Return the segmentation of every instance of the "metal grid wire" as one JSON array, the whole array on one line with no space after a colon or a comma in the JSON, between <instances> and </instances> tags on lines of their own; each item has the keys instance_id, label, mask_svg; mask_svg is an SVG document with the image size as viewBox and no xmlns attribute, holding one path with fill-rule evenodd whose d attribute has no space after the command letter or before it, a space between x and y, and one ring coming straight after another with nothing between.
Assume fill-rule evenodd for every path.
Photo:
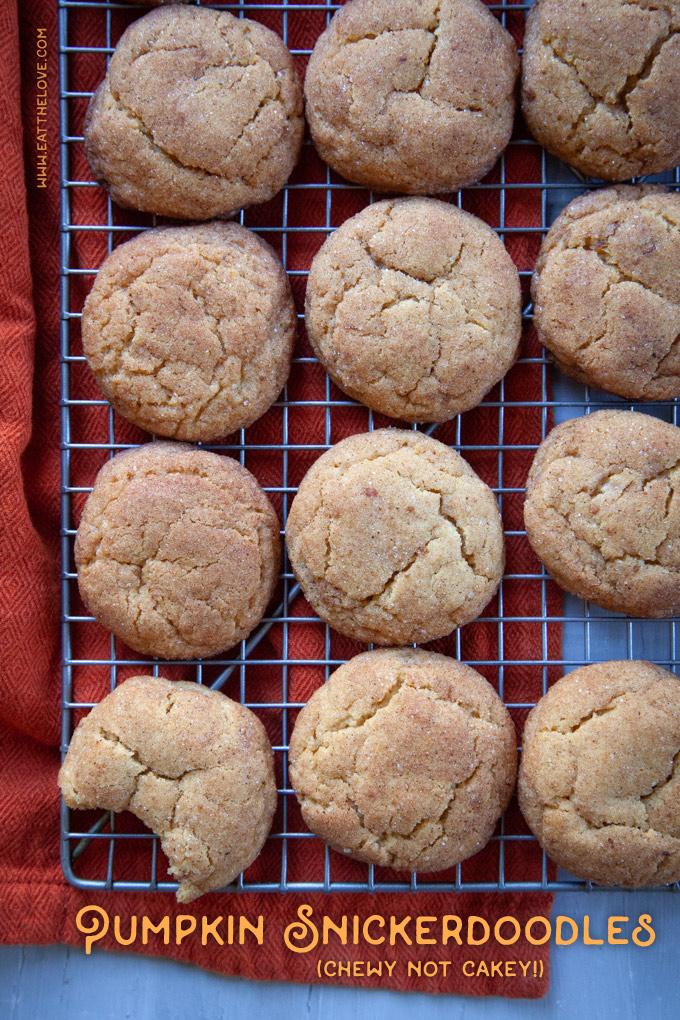
<instances>
[{"instance_id":1,"label":"metal grid wire","mask_svg":"<svg viewBox=\"0 0 680 1020\"><path fill-rule=\"evenodd\" d=\"M74 241L88 231L105 233L109 252L130 231L155 224L155 217L131 227L108 198L104 217L92 222L75 222L72 212L78 190L99 187L85 175L82 180L71 177L75 153L83 138L72 131L72 103L88 101L92 91L81 90L70 68L75 54L103 53L107 62L117 40L112 24L113 15L132 10L134 17L146 12L124 4L59 0L59 46L61 189L61 358L62 628L63 650L62 753L66 751L77 718L96 702L78 699L74 692L75 672L88 666L107 670L111 690L115 687L122 667L149 667L158 676L159 663L150 659L122 657L112 636L107 654L82 659L73 644L82 627L99 626L92 617L78 612L76 576L73 564L74 500L90 491L91 486L73 484L73 459L80 451L101 450L110 456L129 445L118 438L120 423L109 406L104 437L73 438L72 416L80 408L108 407L107 401L81 394L78 367L85 359L74 341L74 324L81 314L71 306L74 279L85 275L90 283L99 267L74 265ZM277 845L270 874L250 880L241 875L232 888L241 891L429 891L551 891L591 889L591 885L561 873L553 879L544 853L535 880L514 880L506 876L506 853L509 843L537 844L530 834L506 832L503 820L493 840L499 845L494 879L466 879L467 862L457 866L453 881L425 881L414 873L406 882L372 866L362 866L362 879L337 877L338 857L324 847L322 868L312 876L291 876L290 864L300 844L315 837L290 822L292 791L287 780L286 761L291 713L303 704L289 699L289 669L298 666L321 667L326 675L344 660L333 657L331 633L326 625L323 657L311 660L289 658L290 629L302 623L324 626L315 618L291 615L290 606L299 589L286 561L281 586L282 597L246 642L242 641L233 658L190 662L196 680L219 690L234 673L227 692L258 713L267 710L280 713L280 743L273 748L280 763L279 814L268 843ZM674 670L678 666L676 621L626 620L565 595L562 615L548 615L547 572L537 569L535 573L506 573L499 592L496 615L483 618L497 626L498 659L465 659L473 667L496 667L500 697L504 696L504 671L512 666L541 668L543 693L551 666L565 672L591 661L613 658L648 658ZM158 838L142 828L122 829L123 816L105 815L88 827L62 803L61 820L62 867L69 882L83 889L174 891L178 884L163 877ZM540 409L542 439L551 423L605 406L632 407L624 402L556 377L549 382L549 363L542 354L519 359L540 369L540 391L531 402L506 399L504 380L486 406L497 410L498 443L484 446L463 441L460 416L455 425L455 448L466 455L483 449L497 456L496 491L501 507L509 494L521 499L522 487L504 485L504 461L520 451L534 451L536 444L509 442L503 426L508 408L529 407ZM541 182L506 181L506 156L500 160L498 183L482 182L466 192L492 190L498 194L498 233L503 240L513 234L544 234L557 213L573 196L594 185L541 152ZM333 228L333 202L339 192L357 189L334 177L328 167L319 181L288 184L283 193L280 222L255 229L269 240L271 233L281 237L280 254L291 278L306 276L308 270L288 268L288 249L292 235L316 230L322 240ZM350 399L335 398L327 376L324 400L301 402L324 409L324 442L289 443L289 418L302 403L288 399L288 385L276 405L282 413L281 443L250 443L244 430L212 449L237 456L243 465L248 451L270 450L281 454L281 485L263 487L281 498L284 522L296 487L289 483L288 457L291 451L322 452L330 446L336 409L355 406ZM218 3L210 7L256 18L277 11L284 42L288 45L298 16L306 12L323 12L326 25L339 4L328 3ZM504 586L509 581L535 581L541 586L541 615L522 617L504 615ZM529 621L541 626L541 659L506 658L504 627ZM289 224L290 203L296 192L305 190L325 192L325 226ZM540 225L506 225L506 212L517 191L540 190ZM257 666L280 668L280 699L249 701L246 677ZM128 841L151 850L146 877L117 877L116 853ZM82 46L69 42L79 15L95 10L104 23L105 46ZM273 625L282 627L282 658L258 657L258 645ZM678 424L677 402L644 404L637 408ZM489 5L503 23L532 5L506 2ZM548 657L548 626L562 625L562 657ZM461 659L461 630L451 636L450 653ZM528 711L535 703L505 699L508 709ZM82 867L98 843L99 854L95 871ZM294 357L292 370L315 361L311 355ZM656 179L680 187L679 171ZM506 530L506 536L527 541L523 530ZM535 142L514 138L508 150ZM304 57L312 51L289 46L294 56ZM368 429L374 428L374 415L367 411ZM525 323L531 316L530 304L523 312ZM462 208L464 192L453 197ZM526 283L530 269L519 271ZM239 222L249 224L248 213Z\"/></svg>"}]
</instances>

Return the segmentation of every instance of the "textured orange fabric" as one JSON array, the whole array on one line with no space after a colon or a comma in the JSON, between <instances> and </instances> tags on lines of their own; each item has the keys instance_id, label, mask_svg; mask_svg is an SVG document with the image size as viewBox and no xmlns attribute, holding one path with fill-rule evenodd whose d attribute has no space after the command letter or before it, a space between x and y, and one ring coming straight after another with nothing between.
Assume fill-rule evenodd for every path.
<instances>
[{"instance_id":1,"label":"textured orange fabric","mask_svg":"<svg viewBox=\"0 0 680 1020\"><path fill-rule=\"evenodd\" d=\"M97 902L129 932L129 917L176 915L265 915L264 947L203 945L195 937L167 947L155 936L137 951L170 956L225 973L252 978L317 981L318 960L397 960L392 977L340 977L340 983L439 992L537 997L547 990L549 948L521 941L505 947L491 941L481 946L328 946L297 956L284 946L282 934L302 902L313 906L315 915L403 916L480 915L491 923L507 914L524 921L550 912L549 894L440 894L427 892L428 875L414 894L212 895L179 910L169 894L79 892L64 881L59 860L58 770L60 731L59 527L59 178L57 49L57 9L53 0L6 0L0 7L0 126L3 162L0 177L0 215L3 228L0 304L0 516L0 656L0 943L84 943L74 918L83 905ZM483 407L462 416L459 434L465 455L489 484L515 490L524 484L532 449L507 449L500 474L496 453L484 448L497 442L502 424L505 445L530 447L541 439L541 408L514 406L516 402L541 399L542 366L523 362L505 380L506 408ZM460 658L492 663L479 668L493 684L500 680L496 659L560 659L560 626L523 621L542 614L539 578L508 580L503 585L504 647L500 650L497 621L483 618L460 632ZM275 407L248 431L249 443L282 442L285 427L289 443L308 446L327 442L325 408L298 404L287 412ZM290 191L286 211L290 226L315 224L320 231L292 233L287 242L288 268L304 272L323 239L327 210L324 190ZM525 228L540 224L540 189L508 193L504 209L494 189L465 192L463 205L496 227ZM256 652L271 664L246 670L248 701L277 701L282 694L283 627L275 624ZM36 188L36 37L42 27L48 38L48 189ZM85 6L68 11L69 45L102 45L107 41L105 13ZM543 670L539 664L504 666L505 700L531 703L540 695ZM323 850L317 840L297 840L289 849L289 882L323 879ZM541 856L534 841L514 841L504 848L507 881L541 879ZM295 363L287 391L290 400L324 400L327 381L318 364ZM288 655L298 662L324 656L324 629L315 622L290 625ZM72 410L72 442L108 441L108 409L92 406ZM71 190L73 223L106 223L106 199L99 187ZM506 162L507 181L540 181L540 149L528 145L510 147ZM74 668L74 699L98 701L108 691L109 667L105 664ZM106 252L107 233L73 232L71 267L98 267ZM90 91L103 76L103 56L81 52L71 58L69 89ZM296 50L310 47L326 22L323 12L288 14L289 45ZM463 976L463 961L536 960L525 977ZM97 623L74 627L74 656L107 659L110 640ZM286 677L289 700L303 702L324 677L323 666L290 665ZM282 453L250 449L245 462L263 484L282 488ZM499 870L498 840L463 866L464 881L493 881ZM366 409L351 406L333 411L331 442L368 427ZM334 226L364 206L370 196L360 189L334 191L329 222ZM71 484L87 487L107 453L85 449L72 454ZM508 537L508 573L537 574L537 564L524 538ZM531 269L541 236L520 231L505 239L520 269ZM279 875L281 842L272 839L247 877L270 880ZM67 372L72 398L100 398L87 369L77 362ZM247 213L246 224L257 228L282 224L283 197ZM326 170L308 145L293 182L326 182ZM288 486L294 488L319 451L301 448L288 455ZM131 841L116 858L116 878L139 878L140 858ZM503 513L507 530L521 531L521 493L504 492ZM427 980L407 972L407 961L451 960L447 971ZM333 880L364 880L366 868L333 854ZM78 863L84 877L101 875L103 844L94 842ZM71 146L70 179L91 180L80 143ZM282 712L271 708L260 712L274 743L282 743ZM332 634L329 656L341 660L361 649L355 643ZM72 277L72 311L79 311L93 277ZM143 442L149 437L116 419L115 443ZM70 134L80 134L86 100L73 100ZM515 804L506 815L506 833L527 833ZM117 12L111 18L113 42L135 12ZM305 830L292 797L288 797L288 829ZM116 224L144 224L149 218L114 210ZM560 593L548 585L548 614L560 615ZM281 33L284 24L278 12L258 12L262 20ZM455 421L435 431L442 441L457 442ZM304 298L304 274L291 277L299 310ZM301 596L293 604L290 615L307 618L312 614ZM437 650L456 655L456 635L434 644ZM525 337L523 354L540 353L534 337ZM283 520L286 496L279 491L272 497ZM220 669L206 663L203 677L208 682ZM511 27L520 38L523 14L518 12ZM147 667L121 667L117 680ZM110 933L98 946L120 949ZM179 678L186 668L170 667L161 672ZM496 617L500 607L496 598L484 616ZM74 497L74 524L85 495ZM73 612L79 610L75 585L70 583ZM281 233L265 235L281 251ZM303 336L297 354L311 354ZM71 352L81 351L74 327ZM526 712L512 710L519 728ZM453 880L454 874L430 876L430 880ZM142 828L120 818L132 833ZM550 666L551 681L561 671Z\"/></svg>"}]
</instances>

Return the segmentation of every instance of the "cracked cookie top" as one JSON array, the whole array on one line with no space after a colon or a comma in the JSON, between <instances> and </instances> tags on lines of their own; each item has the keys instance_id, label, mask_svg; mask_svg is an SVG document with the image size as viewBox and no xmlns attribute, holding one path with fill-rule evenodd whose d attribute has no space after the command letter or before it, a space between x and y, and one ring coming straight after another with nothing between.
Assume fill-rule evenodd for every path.
<instances>
[{"instance_id":1,"label":"cracked cookie top","mask_svg":"<svg viewBox=\"0 0 680 1020\"><path fill-rule=\"evenodd\" d=\"M508 712L489 683L470 667L439 654L407 648L365 652L344 663L312 697L298 717L290 741L289 774L307 826L336 850L363 861L402 870L429 872L449 868L478 851L487 843L514 790L516 767L516 734Z\"/></svg>"},{"instance_id":2,"label":"cracked cookie top","mask_svg":"<svg viewBox=\"0 0 680 1020\"><path fill-rule=\"evenodd\" d=\"M373 409L402 420L421 422L444 421L478 404L491 387L503 377L516 358L521 334L521 298L518 272L497 234L479 219L447 203L426 197L376 203L344 223L328 238L312 263L306 293L306 322L309 339L319 359L337 386Z\"/></svg>"},{"instance_id":3,"label":"cracked cookie top","mask_svg":"<svg viewBox=\"0 0 680 1020\"><path fill-rule=\"evenodd\" d=\"M587 665L558 680L531 712L525 726L519 776L519 803L526 820L548 854L564 869L583 879L606 885L637 886L666 884L680 880L680 682L675 674L645 661L616 661Z\"/></svg>"},{"instance_id":4,"label":"cracked cookie top","mask_svg":"<svg viewBox=\"0 0 680 1020\"><path fill-rule=\"evenodd\" d=\"M137 651L166 658L184 659L211 656L229 649L250 633L260 620L273 593L280 565L279 521L267 497L251 473L230 458L181 444L157 441L114 456L99 472L83 512L74 545L80 595L88 608L103 625Z\"/></svg>"},{"instance_id":5,"label":"cracked cookie top","mask_svg":"<svg viewBox=\"0 0 680 1020\"><path fill-rule=\"evenodd\" d=\"M497 590L504 567L504 539L498 504L491 490L456 451L421 433L394 429L382 429L344 439L321 456L303 478L289 512L286 535L289 560L306 597L319 616L338 631L360 641L388 644L422 643L442 637L478 616Z\"/></svg>"},{"instance_id":6,"label":"cracked cookie top","mask_svg":"<svg viewBox=\"0 0 680 1020\"><path fill-rule=\"evenodd\" d=\"M522 110L531 133L546 149L589 176L614 181L665 171L680 163L680 106L676 100L680 86L680 3L676 0L540 0L529 10L523 53Z\"/></svg>"},{"instance_id":7,"label":"cracked cookie top","mask_svg":"<svg viewBox=\"0 0 680 1020\"><path fill-rule=\"evenodd\" d=\"M529 543L555 580L568 591L607 610L643 617L667 617L680 613L680 429L651 416L631 411L603 410L562 423L552 430L538 449L527 480L524 516Z\"/></svg>"},{"instance_id":8,"label":"cracked cookie top","mask_svg":"<svg viewBox=\"0 0 680 1020\"><path fill-rule=\"evenodd\" d=\"M102 265L82 312L83 349L98 384L118 412L147 431L183 440L211 441L254 423L275 400L287 379L296 327L295 307L285 271L271 247L253 233L235 223L215 223L148 230L115 249Z\"/></svg>"},{"instance_id":9,"label":"cracked cookie top","mask_svg":"<svg viewBox=\"0 0 680 1020\"><path fill-rule=\"evenodd\" d=\"M515 85L520 64L513 39L479 0L351 0L337 12L317 42L309 62L305 80L306 115L314 143L322 158L347 179L375 189L420 194L437 194L475 183L493 166L510 139L515 108Z\"/></svg>"},{"instance_id":10,"label":"cracked cookie top","mask_svg":"<svg viewBox=\"0 0 680 1020\"><path fill-rule=\"evenodd\" d=\"M620 186L584 195L571 202L554 222L543 243L532 282L534 318L540 340L551 351L561 369L579 381L631 399L664 400L680 396L680 196L658 185Z\"/></svg>"},{"instance_id":11,"label":"cracked cookie top","mask_svg":"<svg viewBox=\"0 0 680 1020\"><path fill-rule=\"evenodd\" d=\"M297 160L303 136L302 92L290 53L276 33L253 21L200 7L172 6L152 11L129 26L116 47L105 78L93 96L84 125L85 149L94 177L109 188L112 199L120 205L176 218L197 219L224 217L249 204L267 201L283 187Z\"/></svg>"},{"instance_id":12,"label":"cracked cookie top","mask_svg":"<svg viewBox=\"0 0 680 1020\"><path fill-rule=\"evenodd\" d=\"M217 692L193 683L168 681L160 677L135 676L115 688L76 727L58 778L65 802L71 808L131 811L161 838L161 845L169 860L169 872L179 881L178 902L187 903L204 893L228 885L257 858L270 828L276 804L276 787L271 746L261 721L248 709Z\"/></svg>"}]
</instances>

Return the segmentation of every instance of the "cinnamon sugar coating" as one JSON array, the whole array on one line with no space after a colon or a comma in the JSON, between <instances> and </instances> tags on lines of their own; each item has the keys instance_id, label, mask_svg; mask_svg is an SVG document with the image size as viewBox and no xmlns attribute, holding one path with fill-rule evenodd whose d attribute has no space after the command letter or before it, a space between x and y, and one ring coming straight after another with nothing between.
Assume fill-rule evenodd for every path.
<instances>
[{"instance_id":1,"label":"cinnamon sugar coating","mask_svg":"<svg viewBox=\"0 0 680 1020\"><path fill-rule=\"evenodd\" d=\"M576 670L557 682L530 713L525 727L519 777L519 802L526 820L551 859L574 875L603 885L642 886L666 884L680 880L680 682L674 674L644 660L595 663Z\"/></svg>"},{"instance_id":2,"label":"cinnamon sugar coating","mask_svg":"<svg viewBox=\"0 0 680 1020\"><path fill-rule=\"evenodd\" d=\"M275 511L254 477L235 460L182 444L157 441L117 455L101 468L81 517L75 543L75 557L80 593L86 605L103 625L137 651L166 658L184 659L211 656L229 649L250 633L260 620L273 593L280 565L279 523Z\"/></svg>"},{"instance_id":3,"label":"cinnamon sugar coating","mask_svg":"<svg viewBox=\"0 0 680 1020\"><path fill-rule=\"evenodd\" d=\"M514 789L516 769L516 735L510 716L490 684L470 667L439 654L408 648L378 650L357 655L334 672L328 683L319 688L298 716L290 743L289 774L308 827L336 850L363 861L400 870L431 872L451 867L481 849L489 839Z\"/></svg>"},{"instance_id":4,"label":"cinnamon sugar coating","mask_svg":"<svg viewBox=\"0 0 680 1020\"><path fill-rule=\"evenodd\" d=\"M248 426L264 414L280 392L287 378L296 330L296 312L287 276L275 252L254 233L234 223L211 223L181 227L152 229L117 247L104 262L84 306L81 325L84 351L99 386L120 414L150 432L182 440L212 441Z\"/></svg>"},{"instance_id":5,"label":"cinnamon sugar coating","mask_svg":"<svg viewBox=\"0 0 680 1020\"><path fill-rule=\"evenodd\" d=\"M322 619L337 630L360 641L388 644L422 643L439 638L478 616L497 590L504 567L504 539L498 504L491 490L455 451L422 433L393 429L382 429L344 439L320 457L302 480L289 512L286 534L289 559L305 596Z\"/></svg>"},{"instance_id":6,"label":"cinnamon sugar coating","mask_svg":"<svg viewBox=\"0 0 680 1020\"><path fill-rule=\"evenodd\" d=\"M570 592L608 610L643 617L667 617L680 613L680 429L649 415L628 411L602 410L583 417L572 419L555 427L539 447L527 480L524 516L529 542L555 580Z\"/></svg>"},{"instance_id":7,"label":"cinnamon sugar coating","mask_svg":"<svg viewBox=\"0 0 680 1020\"><path fill-rule=\"evenodd\" d=\"M256 22L206 8L171 5L150 12L128 27L117 44L105 78L91 100L84 127L85 152L95 178L107 187L113 200L119 205L181 219L224 217L243 207L269 200L282 188L297 162L303 135L302 93L291 55L278 35Z\"/></svg>"},{"instance_id":8,"label":"cinnamon sugar coating","mask_svg":"<svg viewBox=\"0 0 680 1020\"><path fill-rule=\"evenodd\" d=\"M314 143L322 158L349 180L378 190L422 194L437 194L463 187L480 179L493 166L510 139L515 108L515 84L520 66L514 41L480 0L351 0L337 12L313 49L305 77L305 111Z\"/></svg>"}]
</instances>

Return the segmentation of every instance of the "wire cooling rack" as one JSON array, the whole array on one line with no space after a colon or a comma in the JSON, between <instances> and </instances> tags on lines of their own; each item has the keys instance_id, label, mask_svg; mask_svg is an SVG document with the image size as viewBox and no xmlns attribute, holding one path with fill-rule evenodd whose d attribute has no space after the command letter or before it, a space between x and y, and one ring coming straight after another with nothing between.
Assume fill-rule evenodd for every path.
<instances>
[{"instance_id":1,"label":"wire cooling rack","mask_svg":"<svg viewBox=\"0 0 680 1020\"><path fill-rule=\"evenodd\" d=\"M268 723L277 762L280 807L261 859L232 886L239 891L490 891L583 890L592 885L553 870L516 811L509 810L486 850L441 876L402 875L349 861L329 850L304 829L287 777L286 756L293 716L304 702L295 696L295 670L317 671L320 682L348 655L339 655L335 635L315 618L296 610L297 585L286 561L277 598L257 630L227 658L174 664L139 658L103 631L79 601L73 558L75 523L98 466L119 450L149 439L117 418L88 375L78 336L81 303L105 254L140 229L155 225L155 218L119 211L92 180L83 155L81 119L125 24L146 11L123 4L59 0L59 42L61 197L61 432L63 701L62 706L62 755L78 719L122 679L139 671L194 678L239 699ZM675 670L678 666L677 621L627 620L565 595L561 602L546 572L537 566L505 574L497 600L482 620L495 634L494 656L471 658L464 635L476 622L454 633L442 650L466 661L492 680L519 725L537 699L558 676L590 661L614 658L648 658ZM555 422L605 406L634 406L572 383L552 372L541 348L527 345L515 371L534 372L535 390L530 400L517 400L504 379L483 404L495 422L496 443L480 442L460 417L444 429L427 428L471 459L485 457L486 475L503 509L521 506L523 490L512 467L520 457L527 467L539 440ZM526 298L524 320L529 323L528 282L538 243L557 213L573 196L594 185L545 154L527 135L514 137L495 171L480 184L450 197L461 207L477 211L476 200L508 246L527 241L520 273ZM167 874L157 838L128 815L74 813L61 804L61 840L63 872L73 885L90 890L171 891L178 887ZM318 399L293 399L296 374L321 371L307 348L295 356L290 381L269 416L275 416L280 440L263 442L254 427L210 448L235 456L248 466L257 454L276 462L264 484L284 521L299 478L292 477L291 458L308 455L308 464L335 441L339 409L359 408L324 378ZM344 216L348 198L356 212L374 196L344 182L317 160L307 139L302 160L309 172L296 175L262 217L252 209L239 217L278 247L300 307L310 258L299 249L315 235L314 251ZM209 6L258 19L278 31L302 69L310 50L309 19L315 17L318 35L339 4L282 2L217 4ZM519 617L504 613L506 587L518 581L535 585L540 593L536 608ZM539 434L522 443L507 422L518 408L533 408L540 422ZM489 6L520 41L526 4L507 1ZM538 627L540 652L532 658L510 638L513 623ZM292 658L296 628L312 628L318 636L316 656ZM518 179L511 162L523 150L534 153L537 172L532 180ZM513 695L513 669L536 678L532 698ZM678 424L678 406L670 401L639 408ZM524 225L516 210L531 197L536 208L530 225ZM312 414L316 431L301 436L296 414ZM322 210L313 223L305 221L306 205L322 196ZM508 542L527 543L519 526L505 529ZM355 431L383 424L369 410ZM679 172L656 179L680 186Z\"/></svg>"}]
</instances>

